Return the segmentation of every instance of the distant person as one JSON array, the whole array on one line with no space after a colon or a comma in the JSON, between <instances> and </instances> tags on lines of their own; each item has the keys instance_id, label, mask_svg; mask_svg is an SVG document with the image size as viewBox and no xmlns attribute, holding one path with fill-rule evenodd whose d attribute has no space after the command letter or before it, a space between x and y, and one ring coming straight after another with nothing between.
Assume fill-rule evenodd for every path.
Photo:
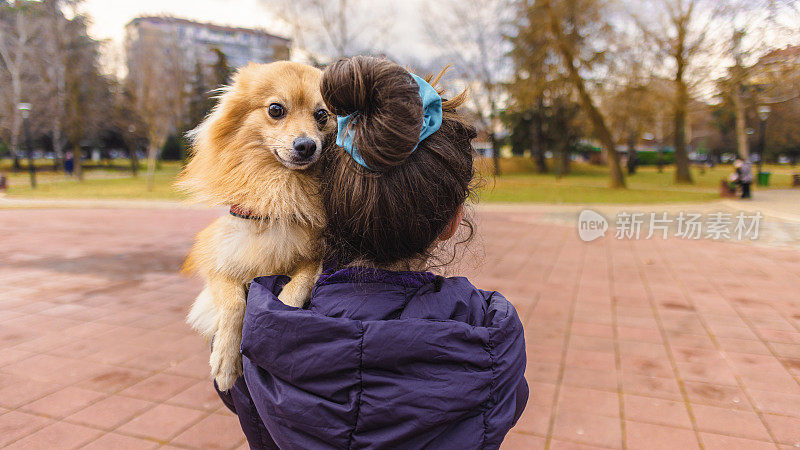
<instances>
[{"instance_id":1,"label":"distant person","mask_svg":"<svg viewBox=\"0 0 800 450\"><path fill-rule=\"evenodd\" d=\"M752 164L748 161L737 158L733 165L736 169L736 179L742 190L741 197L743 199L751 199L750 187L753 179L752 170Z\"/></svg>"},{"instance_id":2,"label":"distant person","mask_svg":"<svg viewBox=\"0 0 800 450\"><path fill-rule=\"evenodd\" d=\"M8 187L8 183L7 178L5 173L3 172L4 173L0 173L0 196L4 195L6 192Z\"/></svg>"},{"instance_id":3,"label":"distant person","mask_svg":"<svg viewBox=\"0 0 800 450\"><path fill-rule=\"evenodd\" d=\"M74 169L74 157L72 152L67 152L65 156L64 167L64 169L67 175L72 176Z\"/></svg>"}]
</instances>

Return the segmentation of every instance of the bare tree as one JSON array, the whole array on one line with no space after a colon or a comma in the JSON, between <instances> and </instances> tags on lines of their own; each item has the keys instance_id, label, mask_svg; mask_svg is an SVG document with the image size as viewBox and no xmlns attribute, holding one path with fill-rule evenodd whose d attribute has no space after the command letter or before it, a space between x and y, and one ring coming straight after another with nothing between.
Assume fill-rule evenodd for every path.
<instances>
[{"instance_id":1,"label":"bare tree","mask_svg":"<svg viewBox=\"0 0 800 450\"><path fill-rule=\"evenodd\" d=\"M73 147L75 174L79 180L83 181L82 153L82 143L97 132L101 125L107 118L111 105L109 82L99 71L99 42L88 36L87 32L88 16L78 14L66 23L66 42L68 63L65 72L65 94L64 105L66 114L63 121L66 134Z\"/></svg>"},{"instance_id":2,"label":"bare tree","mask_svg":"<svg viewBox=\"0 0 800 450\"><path fill-rule=\"evenodd\" d=\"M8 73L11 86L10 109L8 113L11 118L11 131L10 142L14 158L15 167L19 167L19 140L21 124L21 117L16 107L23 99L23 74L29 61L32 44L37 35L40 24L32 15L32 6L25 1L17 1L12 5L0 4L0 59L3 63L0 67Z\"/></svg>"},{"instance_id":3,"label":"bare tree","mask_svg":"<svg viewBox=\"0 0 800 450\"><path fill-rule=\"evenodd\" d=\"M513 62L515 72L512 81L507 84L511 103L506 111L506 117L513 118L513 114L530 124L530 130L521 130L530 137L531 156L541 174L549 171L545 154L549 151L558 156L557 161L552 161L557 177L568 174L570 170L570 156L575 144L583 135L583 123L572 83L565 75L548 26L549 21L541 16L540 11L523 2L518 2L513 27L507 38L513 44L509 54Z\"/></svg>"},{"instance_id":4,"label":"bare tree","mask_svg":"<svg viewBox=\"0 0 800 450\"><path fill-rule=\"evenodd\" d=\"M672 90L665 80L653 77L653 67L656 63L647 47L641 45L641 40L636 38L635 34L629 33L618 40L619 49L615 54L616 76L612 82L607 83L602 93L601 108L607 119L616 142L625 144L627 148L627 165L628 175L635 174L637 163L637 145L646 134L654 134L659 125L658 120L659 113L665 104L669 104Z\"/></svg>"},{"instance_id":5,"label":"bare tree","mask_svg":"<svg viewBox=\"0 0 800 450\"><path fill-rule=\"evenodd\" d=\"M66 79L67 60L66 35L66 20L60 7L67 5L74 7L81 1L45 0L47 19L47 24L45 28L46 50L44 57L47 74L51 87L53 102L52 110L50 112L51 122L52 144L57 167L63 163L65 140L62 131L62 125L65 112L67 92Z\"/></svg>"},{"instance_id":6,"label":"bare tree","mask_svg":"<svg viewBox=\"0 0 800 450\"><path fill-rule=\"evenodd\" d=\"M701 70L703 66L702 56L710 54L708 46L711 33L716 24L715 20L727 6L727 1L709 0L646 0L641 2L631 3L630 7L635 21L647 40L655 44L656 51L671 59L670 64L664 66L665 70L672 71L671 77L675 86L673 104L673 115L675 164L676 168L675 179L676 183L693 183L689 167L686 129L691 97L690 90L698 81L708 77L708 72Z\"/></svg>"},{"instance_id":7,"label":"bare tree","mask_svg":"<svg viewBox=\"0 0 800 450\"><path fill-rule=\"evenodd\" d=\"M778 20L784 13L791 14L796 6L792 0L728 0L719 20L723 38L728 38L728 45L718 45L724 54L730 54L734 60L729 70L728 89L734 107L737 148L740 157L750 159L750 151L747 133L746 108L746 97L756 95L751 85L751 77L758 68L752 61L767 52L770 48L766 45L767 35L779 31L787 31L797 37L800 32L797 28L786 30L782 30ZM764 94L757 99L751 99L762 104L772 104L781 99L769 98Z\"/></svg>"},{"instance_id":8,"label":"bare tree","mask_svg":"<svg viewBox=\"0 0 800 450\"><path fill-rule=\"evenodd\" d=\"M162 147L170 133L175 133L183 122L187 107L187 87L189 82L190 70L186 62L185 52L176 36L169 32L151 30L145 33L140 33L137 39L129 41L127 47L129 72L127 80L127 87L133 103L133 108L146 130L148 141L147 189L153 190L156 163Z\"/></svg>"},{"instance_id":9,"label":"bare tree","mask_svg":"<svg viewBox=\"0 0 800 450\"><path fill-rule=\"evenodd\" d=\"M588 43L589 31L593 28L599 33L591 38L598 39L600 33L609 29L608 18L604 16L604 2L597 0L564 1L558 0L541 0L533 3L533 8L542 7L541 12L552 35L553 44L560 55L569 80L574 86L583 109L593 127L595 135L602 145L610 173L610 184L612 188L626 188L625 180L621 169L619 156L611 130L592 93L582 71L587 71L592 65L593 59L602 54L602 50L592 49Z\"/></svg>"},{"instance_id":10,"label":"bare tree","mask_svg":"<svg viewBox=\"0 0 800 450\"><path fill-rule=\"evenodd\" d=\"M504 35L514 16L508 0L440 0L434 8L427 4L421 12L430 43L439 49L440 59L452 61L456 72L470 88L470 100L478 115L480 127L487 133L492 149L495 176L500 174L499 159L500 150L499 141L496 134L500 127L499 113L503 100L502 82L510 79L508 54L510 46Z\"/></svg>"},{"instance_id":11,"label":"bare tree","mask_svg":"<svg viewBox=\"0 0 800 450\"><path fill-rule=\"evenodd\" d=\"M328 53L335 57L341 57L378 50L391 27L391 11L387 9L387 5L376 5L371 0L262 0L271 11L290 26L295 45L301 48Z\"/></svg>"}]
</instances>

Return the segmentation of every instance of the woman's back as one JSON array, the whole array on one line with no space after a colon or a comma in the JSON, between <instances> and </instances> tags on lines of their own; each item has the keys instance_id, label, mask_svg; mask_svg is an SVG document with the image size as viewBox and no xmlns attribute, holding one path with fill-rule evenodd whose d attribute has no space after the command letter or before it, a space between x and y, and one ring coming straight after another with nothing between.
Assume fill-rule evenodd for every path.
<instances>
[{"instance_id":1,"label":"woman's back","mask_svg":"<svg viewBox=\"0 0 800 450\"><path fill-rule=\"evenodd\" d=\"M478 290L465 278L442 278L426 272L394 272L398 268L413 270L438 265L447 258L446 243L469 240L453 238L462 226L469 237L474 229L464 212L473 185L475 128L457 110L466 100L465 92L446 100L434 86L442 76L424 79L385 59L359 56L338 61L325 68L321 89L327 108L337 116L337 145L325 153L320 185L327 222L323 239L330 271L321 275L305 308L287 307L276 298L286 277L259 277L251 285L244 323L242 346L244 379L238 381L229 398L252 447L313 448L497 448L523 411L529 391L524 376L526 359L522 325L512 305L498 293Z\"/></svg>"},{"instance_id":2,"label":"woman's back","mask_svg":"<svg viewBox=\"0 0 800 450\"><path fill-rule=\"evenodd\" d=\"M320 278L307 309L290 308L275 297L286 277L264 277L255 280L249 294L242 346L246 387L256 407L248 414L236 408L242 425L262 423L247 433L251 444L264 432L282 448L496 448L519 417L527 401L528 389L524 379L525 356L522 326L512 305L498 293L478 290L465 278L441 278L425 272L391 272L369 269L348 268ZM239 398L239 403L250 403L249 399ZM234 397L244 394L234 389Z\"/></svg>"}]
</instances>

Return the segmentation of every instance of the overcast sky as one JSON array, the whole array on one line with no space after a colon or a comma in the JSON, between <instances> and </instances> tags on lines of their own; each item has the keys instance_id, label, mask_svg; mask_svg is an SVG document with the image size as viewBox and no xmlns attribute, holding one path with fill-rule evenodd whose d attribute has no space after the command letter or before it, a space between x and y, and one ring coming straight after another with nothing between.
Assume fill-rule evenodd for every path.
<instances>
[{"instance_id":1,"label":"overcast sky","mask_svg":"<svg viewBox=\"0 0 800 450\"><path fill-rule=\"evenodd\" d=\"M144 15L169 15L204 22L243 27L259 27L276 34L288 36L290 33L270 13L265 5L267 0L85 0L81 9L90 15L93 21L89 31L92 36L98 39L110 39L120 44L124 36L124 26L133 18ZM422 59L427 59L429 50L421 33L418 21L421 0L394 1L390 0L372 0L376 3L391 4L391 15L394 21L391 31L394 38L386 40L389 53L401 56L414 55Z\"/></svg>"}]
</instances>

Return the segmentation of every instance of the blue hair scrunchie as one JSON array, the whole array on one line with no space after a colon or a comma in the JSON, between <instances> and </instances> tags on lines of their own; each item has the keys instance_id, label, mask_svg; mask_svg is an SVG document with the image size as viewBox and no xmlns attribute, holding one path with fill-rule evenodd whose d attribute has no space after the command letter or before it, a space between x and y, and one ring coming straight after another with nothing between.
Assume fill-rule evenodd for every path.
<instances>
[{"instance_id":1,"label":"blue hair scrunchie","mask_svg":"<svg viewBox=\"0 0 800 450\"><path fill-rule=\"evenodd\" d=\"M443 117L442 104L442 99L434 88L422 78L410 72L411 77L415 80L419 87L419 93L422 101L423 109L423 121L419 139L412 152L415 151L421 142L439 129L441 125ZM345 149L352 157L355 162L367 169L372 170L364 161L354 143L354 130L348 126L355 118L357 111L346 116L337 116L337 135L336 144Z\"/></svg>"}]
</instances>

